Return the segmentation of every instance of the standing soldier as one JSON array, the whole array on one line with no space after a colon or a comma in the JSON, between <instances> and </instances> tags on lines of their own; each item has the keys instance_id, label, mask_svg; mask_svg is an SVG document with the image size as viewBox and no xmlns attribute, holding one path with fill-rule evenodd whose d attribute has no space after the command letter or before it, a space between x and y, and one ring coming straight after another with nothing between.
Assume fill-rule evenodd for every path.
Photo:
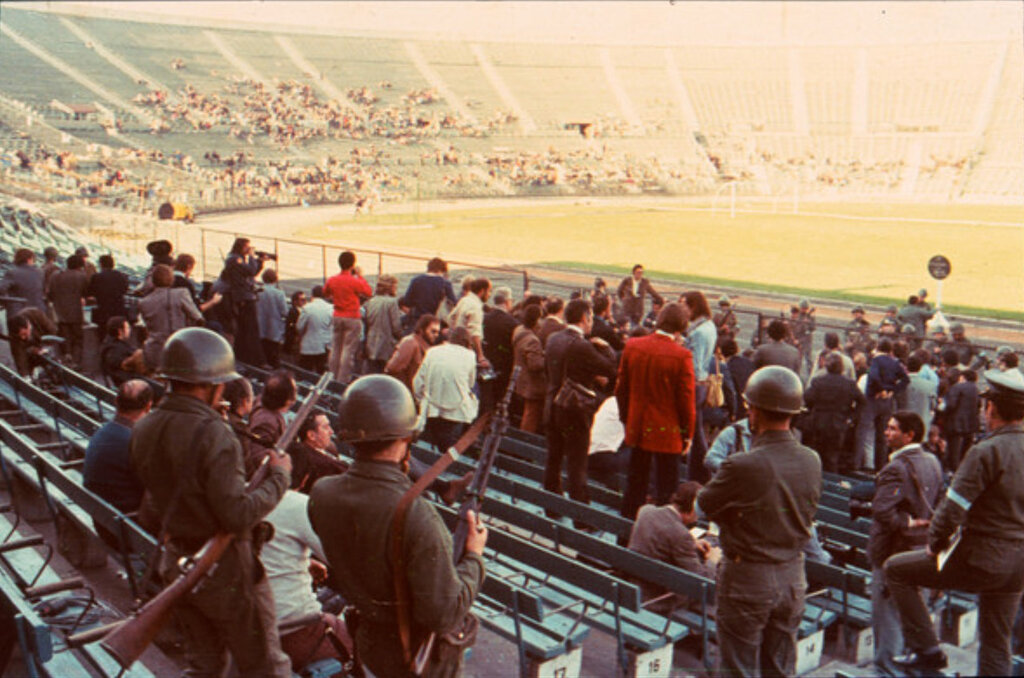
<instances>
[{"instance_id":1,"label":"standing soldier","mask_svg":"<svg viewBox=\"0 0 1024 678\"><path fill-rule=\"evenodd\" d=\"M796 630L803 614L806 583L803 549L811 535L812 523L822 489L821 465L817 453L797 442L790 430L791 418L803 408L802 384L796 373L782 366L767 366L751 375L744 393L753 437L749 453L732 455L723 462L717 474L698 496L698 503L709 519L719 524L721 545L725 555L718 588L717 634L721 657L721 672L738 676L795 674Z\"/></svg>"},{"instance_id":2,"label":"standing soldier","mask_svg":"<svg viewBox=\"0 0 1024 678\"><path fill-rule=\"evenodd\" d=\"M863 307L859 305L853 308L851 312L853 317L847 325L846 330L846 343L854 350L865 352L868 343L871 327L870 322L865 319L865 312Z\"/></svg>"},{"instance_id":3,"label":"standing soldier","mask_svg":"<svg viewBox=\"0 0 1024 678\"><path fill-rule=\"evenodd\" d=\"M242 675L286 677L291 675L289 658L281 651L270 586L251 544L252 527L273 509L289 486L291 463L287 455L270 455L269 472L256 488L246 490L241 447L225 419L214 409L220 404L225 383L239 378L231 346L219 335L203 328L183 328L168 338L161 357L161 376L169 381L170 395L134 428L131 441L132 462L150 497L151 507L162 519L160 540L167 539L159 566L160 577L168 584L180 576L179 558L192 555L217 533L231 533L236 536L208 579L173 608L185 637L186 675L222 675L227 668L227 649Z\"/></svg>"},{"instance_id":4,"label":"standing soldier","mask_svg":"<svg viewBox=\"0 0 1024 678\"><path fill-rule=\"evenodd\" d=\"M935 671L947 666L947 656L941 651L932 621L917 587L961 590L980 593L978 626L980 640L977 675L1011 675L1011 630L1024 588L1024 378L1020 373L989 370L984 375L990 389L983 394L987 401L984 411L989 437L971 448L956 473L949 488L930 522L927 549L894 555L884 563L886 581L899 613L909 654L893 660L903 670ZM946 561L939 568L936 555L948 546L959 528L962 536Z\"/></svg>"},{"instance_id":5,"label":"standing soldier","mask_svg":"<svg viewBox=\"0 0 1024 678\"><path fill-rule=\"evenodd\" d=\"M799 303L797 310L791 321L791 328L794 341L800 353L800 364L804 366L809 377L813 369L813 355L812 351L813 341L813 334L816 328L815 309L811 307L808 299L802 298Z\"/></svg>"},{"instance_id":6,"label":"standing soldier","mask_svg":"<svg viewBox=\"0 0 1024 678\"><path fill-rule=\"evenodd\" d=\"M314 531L319 535L330 566L332 584L360 613L355 638L357 654L375 676L410 676L412 656L431 633L444 634L458 628L466 618L484 577L483 551L488 532L470 511L465 553L459 563L454 565L451 535L435 509L420 495L409 504L402 535L392 535L391 525L400 501L412 485L405 471L408 467L410 445L416 425L416 409L408 389L397 378L373 374L356 380L346 391L339 406L339 438L354 445L355 461L344 475L322 478L312 489L308 511ZM452 654L448 665L427 667L427 675L458 675L463 654L461 650ZM392 557L393 539L400 540L401 555L396 562ZM396 581L402 583L403 594L396 590Z\"/></svg>"},{"instance_id":7,"label":"standing soldier","mask_svg":"<svg viewBox=\"0 0 1024 678\"><path fill-rule=\"evenodd\" d=\"M963 324L959 322L955 322L950 327L952 338L950 342L951 347L957 352L959 363L963 365L971 365L973 357L977 354L977 350L965 335L965 328Z\"/></svg>"},{"instance_id":8,"label":"standing soldier","mask_svg":"<svg viewBox=\"0 0 1024 678\"><path fill-rule=\"evenodd\" d=\"M713 322L718 332L719 338L735 338L738 332L738 321L729 296L723 295L718 300L719 311L713 315Z\"/></svg>"}]
</instances>

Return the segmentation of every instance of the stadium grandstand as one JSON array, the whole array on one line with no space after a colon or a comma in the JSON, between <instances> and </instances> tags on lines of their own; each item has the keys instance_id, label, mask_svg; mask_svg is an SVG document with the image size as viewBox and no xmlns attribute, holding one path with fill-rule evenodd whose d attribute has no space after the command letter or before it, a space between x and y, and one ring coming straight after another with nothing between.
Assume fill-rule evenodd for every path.
<instances>
[{"instance_id":1,"label":"stadium grandstand","mask_svg":"<svg viewBox=\"0 0 1024 678\"><path fill-rule=\"evenodd\" d=\"M116 433L209 385L174 379L165 342L195 326L232 349L240 380L214 405L236 432L247 474L269 495L275 444L311 393L319 398L287 453L292 488L274 512L262 558L277 600L278 640L296 676L362 676L346 652L365 642L341 610L357 608L327 531L292 495L309 495L316 479L366 462L367 442L351 435L347 389L382 371L410 387L421 412L403 469L443 468L424 505L455 533L478 489L471 477L488 483L478 508L487 532L478 554L487 573L470 607L481 627L461 669L466 676L629 676L728 675L741 660L729 632L727 568L746 561L729 541L732 514L710 521L696 488L671 488L636 481L631 455L627 427L624 348L682 313L694 424L678 479L715 483L723 459L764 416L744 384L778 344L786 344L803 395L841 377L854 395L834 444L812 395L795 406L792 432L825 467L796 553L806 582L784 635L796 644L782 663L791 675L897 675L893 648L910 653L910 676L939 652L951 673L974 674L990 657L987 592L935 589L926 603L939 646L903 646L896 603L883 599L872 496L901 449L888 439L897 409L920 411L926 450L940 459L944 484L973 462L992 418L983 394L1024 381L1024 49L1021 8L1007 3L977 2L976 26L963 3L712 3L691 3L670 19L658 3L429 3L1 3L0 12L0 442L0 674L15 676L166 676L202 659L194 601L153 639L133 639L131 660L110 646L110 630L167 592L169 549L200 550L145 510L171 510L129 461L129 433L98 477L96 455L109 454ZM577 353L569 368L553 360L542 325L571 336L579 301L608 375L588 375L598 411L581 406L583 438L562 420L568 374L591 365ZM669 505L698 539L684 562L677 541L650 549L641 521ZM489 430L452 462L446 433L489 411ZM262 602L262 589L225 583L216 570L190 593L199 601L212 590ZM229 646L238 676L252 657L222 624L210 626L217 657ZM535 382L513 389L508 430L500 431L501 397L515 364ZM476 357L469 377L444 362L433 342ZM432 388L461 382L459 412L434 406ZM873 396L886 359L911 383ZM435 275L451 282L425 310L416 297ZM1011 671L1024 676L1024 630L1013 628ZM436 311L440 340L426 338L433 324L416 321ZM130 508L111 486L139 490ZM637 512L631 500L666 505Z\"/></svg>"}]
</instances>

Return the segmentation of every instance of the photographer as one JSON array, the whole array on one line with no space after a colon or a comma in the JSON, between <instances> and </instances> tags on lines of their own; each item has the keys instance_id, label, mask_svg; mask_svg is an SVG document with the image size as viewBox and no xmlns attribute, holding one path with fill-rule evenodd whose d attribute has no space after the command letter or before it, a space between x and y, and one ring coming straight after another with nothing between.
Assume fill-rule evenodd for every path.
<instances>
[{"instance_id":1,"label":"photographer","mask_svg":"<svg viewBox=\"0 0 1024 678\"><path fill-rule=\"evenodd\" d=\"M227 306L222 316L225 321L224 332L227 337L234 345L234 351L237 359L250 364L261 365L265 362L259 339L259 330L256 307L257 293L255 279L271 256L266 253L256 253L248 238L239 237L235 240L220 276L226 287L225 300Z\"/></svg>"}]
</instances>

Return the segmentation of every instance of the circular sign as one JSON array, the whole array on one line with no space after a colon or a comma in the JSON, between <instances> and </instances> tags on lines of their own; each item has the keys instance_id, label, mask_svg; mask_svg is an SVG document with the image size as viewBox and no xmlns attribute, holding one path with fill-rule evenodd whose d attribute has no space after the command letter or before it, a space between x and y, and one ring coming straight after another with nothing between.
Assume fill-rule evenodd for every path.
<instances>
[{"instance_id":1,"label":"circular sign","mask_svg":"<svg viewBox=\"0 0 1024 678\"><path fill-rule=\"evenodd\" d=\"M947 257L940 255L936 255L931 258L928 263L928 270L930 274L934 279L941 280L945 279L951 273L951 263Z\"/></svg>"}]
</instances>

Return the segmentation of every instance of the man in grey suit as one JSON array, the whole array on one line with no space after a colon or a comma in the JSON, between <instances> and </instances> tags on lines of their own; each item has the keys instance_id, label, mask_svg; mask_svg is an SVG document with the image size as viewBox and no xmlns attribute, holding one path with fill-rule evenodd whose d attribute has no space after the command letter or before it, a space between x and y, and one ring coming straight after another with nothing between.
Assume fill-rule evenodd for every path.
<instances>
[{"instance_id":1,"label":"man in grey suit","mask_svg":"<svg viewBox=\"0 0 1024 678\"><path fill-rule=\"evenodd\" d=\"M894 413L885 430L885 437L890 452L889 461L877 475L867 553L872 566L872 621L875 644L875 665L881 672L896 676L900 672L892 663L892 657L903 654L903 638L897 609L886 588L882 568L888 556L924 547L927 537L927 527L942 490L943 476L940 462L934 455L923 450L921 443L926 429L920 417L914 412L903 410Z\"/></svg>"},{"instance_id":2,"label":"man in grey suit","mask_svg":"<svg viewBox=\"0 0 1024 678\"><path fill-rule=\"evenodd\" d=\"M84 269L84 259L76 254L68 257L66 270L58 272L51 278L48 290L48 296L53 305L57 317L59 335L65 339L65 356L69 356L74 366L81 366L83 347L83 333L84 317L83 306L88 284L88 278Z\"/></svg>"},{"instance_id":3,"label":"man in grey suit","mask_svg":"<svg viewBox=\"0 0 1024 678\"><path fill-rule=\"evenodd\" d=\"M46 311L44 295L44 273L35 266L35 254L30 250L23 247L15 251L14 260L14 267L8 270L0 283L0 294L23 299L24 301L6 301L7 318L11 318L23 309L29 307L34 307Z\"/></svg>"},{"instance_id":4,"label":"man in grey suit","mask_svg":"<svg viewBox=\"0 0 1024 678\"><path fill-rule=\"evenodd\" d=\"M924 423L924 428L926 432L931 424L934 410L938 400L938 382L925 376L921 371L923 364L919 356L913 354L907 359L907 365L910 381L906 389L896 396L901 408L918 414Z\"/></svg>"},{"instance_id":5,"label":"man in grey suit","mask_svg":"<svg viewBox=\"0 0 1024 678\"><path fill-rule=\"evenodd\" d=\"M767 331L770 341L760 346L755 352L753 358L755 370L770 365L776 365L788 368L799 374L800 364L800 354L797 348L784 342L788 335L788 330L785 322L779 319L774 319L768 326Z\"/></svg>"}]
</instances>

